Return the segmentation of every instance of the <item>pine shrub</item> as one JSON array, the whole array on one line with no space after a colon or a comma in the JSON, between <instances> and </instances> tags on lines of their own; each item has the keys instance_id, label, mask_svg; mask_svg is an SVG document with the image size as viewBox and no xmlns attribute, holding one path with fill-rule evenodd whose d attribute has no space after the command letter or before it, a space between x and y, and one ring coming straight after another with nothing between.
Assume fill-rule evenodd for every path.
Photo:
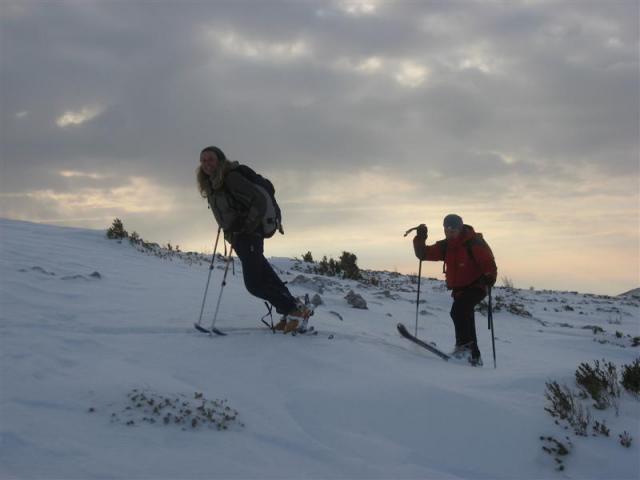
<instances>
[{"instance_id":1,"label":"pine shrub","mask_svg":"<svg viewBox=\"0 0 640 480\"><path fill-rule=\"evenodd\" d=\"M583 398L592 398L595 402L593 406L597 409L603 410L610 406L614 406L618 411L617 400L620 396L620 388L618 382L618 374L616 366L610 362L603 361L602 366L597 359L592 366L586 363L581 363L575 373L576 382L581 390Z\"/></svg>"},{"instance_id":2,"label":"pine shrub","mask_svg":"<svg viewBox=\"0 0 640 480\"><path fill-rule=\"evenodd\" d=\"M635 395L640 395L640 358L637 358L631 365L622 365L622 379L621 383L624 388L629 392Z\"/></svg>"},{"instance_id":3,"label":"pine shrub","mask_svg":"<svg viewBox=\"0 0 640 480\"><path fill-rule=\"evenodd\" d=\"M621 445L627 448L630 448L633 439L630 434L626 431L625 431L621 434L619 434L619 440Z\"/></svg>"},{"instance_id":4,"label":"pine shrub","mask_svg":"<svg viewBox=\"0 0 640 480\"><path fill-rule=\"evenodd\" d=\"M344 278L358 280L362 278L359 268L357 264L357 257L355 254L345 251L344 250L340 258L340 269L343 273Z\"/></svg>"},{"instance_id":5,"label":"pine shrub","mask_svg":"<svg viewBox=\"0 0 640 480\"><path fill-rule=\"evenodd\" d=\"M132 245L136 245L142 242L142 240L138 233L135 231L133 231L129 236L129 240Z\"/></svg>"},{"instance_id":6,"label":"pine shrub","mask_svg":"<svg viewBox=\"0 0 640 480\"><path fill-rule=\"evenodd\" d=\"M603 420L602 422L596 421L594 422L593 429L593 435L595 436L599 435L609 437L610 435L610 430L606 425L605 421Z\"/></svg>"},{"instance_id":7,"label":"pine shrub","mask_svg":"<svg viewBox=\"0 0 640 480\"><path fill-rule=\"evenodd\" d=\"M575 434L579 436L587 436L588 427L591 421L591 415L588 408L585 409L579 399L574 394L570 388L565 385L561 386L555 381L546 383L547 389L545 393L545 397L549 401L549 405L545 409L551 416L557 419L555 423L559 424L563 421L570 425L573 429Z\"/></svg>"},{"instance_id":8,"label":"pine shrub","mask_svg":"<svg viewBox=\"0 0 640 480\"><path fill-rule=\"evenodd\" d=\"M314 261L311 251L307 251L307 253L303 254L302 259L304 262L309 263L313 263Z\"/></svg>"},{"instance_id":9,"label":"pine shrub","mask_svg":"<svg viewBox=\"0 0 640 480\"><path fill-rule=\"evenodd\" d=\"M566 436L566 443L561 442L553 437L549 436L547 437L540 437L540 440L545 444L541 447L544 451L553 457L556 464L556 470L560 471L564 471L565 467L563 461L565 456L569 455L572 448L572 444L569 438Z\"/></svg>"},{"instance_id":10,"label":"pine shrub","mask_svg":"<svg viewBox=\"0 0 640 480\"><path fill-rule=\"evenodd\" d=\"M128 232L124 228L123 224L121 220L117 218L115 218L111 227L108 229L106 234L109 239L123 239L128 237Z\"/></svg>"}]
</instances>

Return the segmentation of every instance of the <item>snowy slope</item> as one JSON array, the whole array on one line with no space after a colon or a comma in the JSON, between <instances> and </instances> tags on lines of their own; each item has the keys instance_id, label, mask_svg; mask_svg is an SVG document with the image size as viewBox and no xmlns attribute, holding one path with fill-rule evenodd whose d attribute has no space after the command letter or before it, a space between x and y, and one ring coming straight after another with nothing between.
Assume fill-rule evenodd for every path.
<instances>
[{"instance_id":1,"label":"snowy slope","mask_svg":"<svg viewBox=\"0 0 640 480\"><path fill-rule=\"evenodd\" d=\"M193 323L198 317L208 270L207 260L188 262L176 256L165 258L139 252L127 242L108 241L102 232L0 220L0 389L0 478L581 478L640 478L640 402L624 394L617 417L613 411L593 412L611 428L611 437L574 438L565 473L555 472L552 458L541 450L540 435L566 436L544 410L545 381L571 382L578 364L604 358L619 365L631 363L639 354L630 337L639 335L640 302L634 298L613 298L565 292L494 289L497 369L493 368L490 336L485 315L477 314L478 331L485 367L476 368L445 362L400 338L394 326L400 320L414 331L416 285L406 276L377 272L381 285L376 287L299 272L306 267L286 258L272 260L296 295L320 293L323 302L312 319L320 335L294 337L274 335L259 324L265 305L245 292L238 261L226 287L217 326L230 335L211 338L194 331ZM240 416L227 430L147 423L128 408L134 388L151 396L187 399L199 392L208 399L224 399ZM452 348L453 329L448 316L451 299L440 281L423 279L419 337L435 341L444 350ZM205 318L210 321L222 275L219 263L212 278ZM352 309L344 298L351 288L366 299L369 310ZM616 439L624 429L635 438L631 448L623 448Z\"/></svg>"}]
</instances>

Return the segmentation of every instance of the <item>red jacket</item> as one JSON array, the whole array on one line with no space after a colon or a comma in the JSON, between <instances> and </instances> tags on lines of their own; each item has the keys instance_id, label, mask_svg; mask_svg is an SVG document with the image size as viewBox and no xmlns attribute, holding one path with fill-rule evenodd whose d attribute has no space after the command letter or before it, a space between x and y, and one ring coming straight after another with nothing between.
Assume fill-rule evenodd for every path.
<instances>
[{"instance_id":1,"label":"red jacket","mask_svg":"<svg viewBox=\"0 0 640 480\"><path fill-rule=\"evenodd\" d=\"M492 251L480 233L476 233L472 227L465 224L459 237L453 240L441 240L432 245L426 245L415 236L413 243L416 256L422 260L445 262L446 283L449 289L457 290L473 286L483 288L496 282L497 274L497 268ZM471 248L472 257L468 254Z\"/></svg>"}]
</instances>

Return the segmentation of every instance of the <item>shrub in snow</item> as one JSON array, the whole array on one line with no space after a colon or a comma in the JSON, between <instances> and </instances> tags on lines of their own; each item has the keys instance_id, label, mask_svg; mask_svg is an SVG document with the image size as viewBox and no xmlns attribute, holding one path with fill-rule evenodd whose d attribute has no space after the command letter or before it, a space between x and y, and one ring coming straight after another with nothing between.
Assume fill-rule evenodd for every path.
<instances>
[{"instance_id":1,"label":"shrub in snow","mask_svg":"<svg viewBox=\"0 0 640 480\"><path fill-rule=\"evenodd\" d=\"M619 441L621 445L627 448L631 446L633 438L631 436L627 431L624 431L623 433L619 435Z\"/></svg>"},{"instance_id":2,"label":"shrub in snow","mask_svg":"<svg viewBox=\"0 0 640 480\"><path fill-rule=\"evenodd\" d=\"M603 360L602 365L597 359L592 366L586 363L581 363L575 373L576 382L580 388L583 398L589 398L593 399L595 403L593 405L596 409L603 410L610 406L614 406L617 413L618 409L618 404L617 400L620 396L620 389L618 381L618 373L616 367L613 363Z\"/></svg>"},{"instance_id":3,"label":"shrub in snow","mask_svg":"<svg viewBox=\"0 0 640 480\"><path fill-rule=\"evenodd\" d=\"M573 429L575 434L579 436L586 436L591 417L589 409L585 409L579 399L567 385L560 386L556 381L546 383L547 389L544 397L549 401L549 405L545 409L551 416L557 419L555 423L559 424L563 421L569 424Z\"/></svg>"},{"instance_id":4,"label":"shrub in snow","mask_svg":"<svg viewBox=\"0 0 640 480\"><path fill-rule=\"evenodd\" d=\"M362 277L359 268L357 264L357 256L354 254L349 252L343 251L343 252L340 258L340 267L343 273L343 277L349 279L358 280Z\"/></svg>"},{"instance_id":5,"label":"shrub in snow","mask_svg":"<svg viewBox=\"0 0 640 480\"><path fill-rule=\"evenodd\" d=\"M622 380L619 380L618 370L613 363L605 361L596 361L591 365L587 363L581 363L575 373L575 378L579 391L576 393L566 385L559 385L556 381L547 382L545 396L548 402L544 409L555 419L555 423L567 429L572 428L576 436L586 436L592 419L589 407L584 407L581 400L591 399L595 402L594 407L602 411L612 405L618 416L618 403L622 397L620 384L631 393L637 395L640 382L640 357L630 365L622 365ZM549 455L554 455L559 470L565 469L560 457L567 454L569 449L563 447L561 443L551 437L539 437L548 444L542 447ZM591 431L593 436L599 436L610 437L611 431L603 420L592 422ZM629 432L625 431L618 436L620 445L629 448L633 440Z\"/></svg>"},{"instance_id":6,"label":"shrub in snow","mask_svg":"<svg viewBox=\"0 0 640 480\"><path fill-rule=\"evenodd\" d=\"M561 442L550 436L546 437L540 437L540 439L543 443L542 449L547 453L553 457L556 464L556 470L563 471L565 468L563 461L563 457L567 456L571 452L572 444L569 438L566 436L566 444Z\"/></svg>"},{"instance_id":7,"label":"shrub in snow","mask_svg":"<svg viewBox=\"0 0 640 480\"><path fill-rule=\"evenodd\" d=\"M140 244L142 241L142 240L136 230L129 235L129 240L132 245Z\"/></svg>"},{"instance_id":8,"label":"shrub in snow","mask_svg":"<svg viewBox=\"0 0 640 480\"><path fill-rule=\"evenodd\" d=\"M622 379L621 383L624 388L629 392L637 396L640 394L640 358L637 358L631 365L622 365Z\"/></svg>"},{"instance_id":9,"label":"shrub in snow","mask_svg":"<svg viewBox=\"0 0 640 480\"><path fill-rule=\"evenodd\" d=\"M595 436L600 435L608 437L610 436L610 430L606 425L605 421L603 420L602 422L596 421L594 422L593 429L593 435Z\"/></svg>"},{"instance_id":10,"label":"shrub in snow","mask_svg":"<svg viewBox=\"0 0 640 480\"><path fill-rule=\"evenodd\" d=\"M153 392L134 389L127 395L128 405L119 413L112 413L111 418L113 422L120 423L130 426L141 424L155 424L169 426L179 426L184 430L191 429L208 428L220 430L227 430L235 425L244 427L243 423L238 420L238 412L230 407L226 400L207 400L202 393L195 392L190 398L182 394L167 396Z\"/></svg>"},{"instance_id":11,"label":"shrub in snow","mask_svg":"<svg viewBox=\"0 0 640 480\"><path fill-rule=\"evenodd\" d=\"M303 254L302 259L304 262L309 263L314 263L313 257L311 252L309 250L307 253Z\"/></svg>"},{"instance_id":12,"label":"shrub in snow","mask_svg":"<svg viewBox=\"0 0 640 480\"><path fill-rule=\"evenodd\" d=\"M124 228L122 221L116 217L113 222L112 226L107 230L106 234L109 239L122 239L128 237L128 232Z\"/></svg>"},{"instance_id":13,"label":"shrub in snow","mask_svg":"<svg viewBox=\"0 0 640 480\"><path fill-rule=\"evenodd\" d=\"M330 276L342 276L342 278L357 280L363 279L359 268L357 265L357 256L354 254L349 252L343 251L339 261L329 258L325 255L315 268L313 273Z\"/></svg>"}]
</instances>

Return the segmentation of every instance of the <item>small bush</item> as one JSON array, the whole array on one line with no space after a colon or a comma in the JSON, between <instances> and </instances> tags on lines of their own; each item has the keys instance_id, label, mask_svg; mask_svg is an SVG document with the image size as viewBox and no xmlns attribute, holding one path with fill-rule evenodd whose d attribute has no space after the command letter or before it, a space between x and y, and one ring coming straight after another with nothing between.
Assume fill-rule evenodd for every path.
<instances>
[{"instance_id":1,"label":"small bush","mask_svg":"<svg viewBox=\"0 0 640 480\"><path fill-rule=\"evenodd\" d=\"M315 272L321 275L331 276L335 276L341 273L339 264L332 258L328 260L326 254L319 263L317 267L315 268Z\"/></svg>"},{"instance_id":2,"label":"small bush","mask_svg":"<svg viewBox=\"0 0 640 480\"><path fill-rule=\"evenodd\" d=\"M343 251L343 252L340 258L340 269L342 270L344 278L358 280L362 278L359 268L357 264L357 256L354 254L349 252Z\"/></svg>"},{"instance_id":3,"label":"small bush","mask_svg":"<svg viewBox=\"0 0 640 480\"><path fill-rule=\"evenodd\" d=\"M633 439L630 434L626 431L625 431L621 434L619 434L619 441L621 445L627 448L631 446Z\"/></svg>"},{"instance_id":4,"label":"small bush","mask_svg":"<svg viewBox=\"0 0 640 480\"><path fill-rule=\"evenodd\" d=\"M595 436L600 435L608 437L610 436L610 430L606 425L605 421L603 419L602 423L598 421L595 421L593 427L593 435Z\"/></svg>"},{"instance_id":5,"label":"small bush","mask_svg":"<svg viewBox=\"0 0 640 480\"><path fill-rule=\"evenodd\" d=\"M640 395L640 358L637 358L631 365L622 365L622 379L621 383L624 388L629 392L635 395Z\"/></svg>"},{"instance_id":6,"label":"small bush","mask_svg":"<svg viewBox=\"0 0 640 480\"><path fill-rule=\"evenodd\" d=\"M569 438L566 436L566 444L559 441L553 437L550 436L546 437L540 437L540 440L545 444L541 447L545 452L554 457L554 461L556 462L556 470L561 471L565 469L563 461L563 457L567 456L571 452L572 444Z\"/></svg>"},{"instance_id":7,"label":"small bush","mask_svg":"<svg viewBox=\"0 0 640 480\"><path fill-rule=\"evenodd\" d=\"M338 261L332 258L329 258L325 255L314 270L317 274L329 276L342 276L342 278L357 280L361 280L362 276L359 268L357 264L357 257L355 254L344 251Z\"/></svg>"},{"instance_id":8,"label":"small bush","mask_svg":"<svg viewBox=\"0 0 640 480\"><path fill-rule=\"evenodd\" d=\"M177 426L184 430L207 428L222 430L229 430L238 426L244 428L244 424L240 421L238 412L230 407L226 399L207 400L202 393L196 392L191 396L179 394L169 395L160 394L152 391L134 389L127 395L128 399L126 407L119 412L112 412L111 417L111 422L132 426L147 424L171 426ZM88 411L93 413L97 410L92 407Z\"/></svg>"},{"instance_id":9,"label":"small bush","mask_svg":"<svg viewBox=\"0 0 640 480\"><path fill-rule=\"evenodd\" d=\"M591 419L591 415L588 408L585 409L580 401L566 385L560 386L556 381L546 383L547 389L545 396L550 403L545 409L552 417L557 418L556 423L563 421L569 424L573 429L575 434L579 436L586 436Z\"/></svg>"},{"instance_id":10,"label":"small bush","mask_svg":"<svg viewBox=\"0 0 640 480\"><path fill-rule=\"evenodd\" d=\"M309 263L314 263L314 260L311 251L306 252L308 253L303 254L302 259L304 262Z\"/></svg>"},{"instance_id":11,"label":"small bush","mask_svg":"<svg viewBox=\"0 0 640 480\"><path fill-rule=\"evenodd\" d=\"M129 235L129 240L132 245L141 243L143 241L142 240L136 230Z\"/></svg>"},{"instance_id":12,"label":"small bush","mask_svg":"<svg viewBox=\"0 0 640 480\"><path fill-rule=\"evenodd\" d=\"M106 234L109 239L123 239L128 237L128 232L124 228L122 221L116 217L113 222L112 226L108 229Z\"/></svg>"},{"instance_id":13,"label":"small bush","mask_svg":"<svg viewBox=\"0 0 640 480\"><path fill-rule=\"evenodd\" d=\"M593 406L597 409L603 410L610 406L614 406L618 411L617 400L620 396L620 389L618 383L618 374L615 364L603 360L602 366L597 359L592 366L586 363L580 364L575 374L576 381L583 394L583 398L592 398L595 402Z\"/></svg>"}]
</instances>

